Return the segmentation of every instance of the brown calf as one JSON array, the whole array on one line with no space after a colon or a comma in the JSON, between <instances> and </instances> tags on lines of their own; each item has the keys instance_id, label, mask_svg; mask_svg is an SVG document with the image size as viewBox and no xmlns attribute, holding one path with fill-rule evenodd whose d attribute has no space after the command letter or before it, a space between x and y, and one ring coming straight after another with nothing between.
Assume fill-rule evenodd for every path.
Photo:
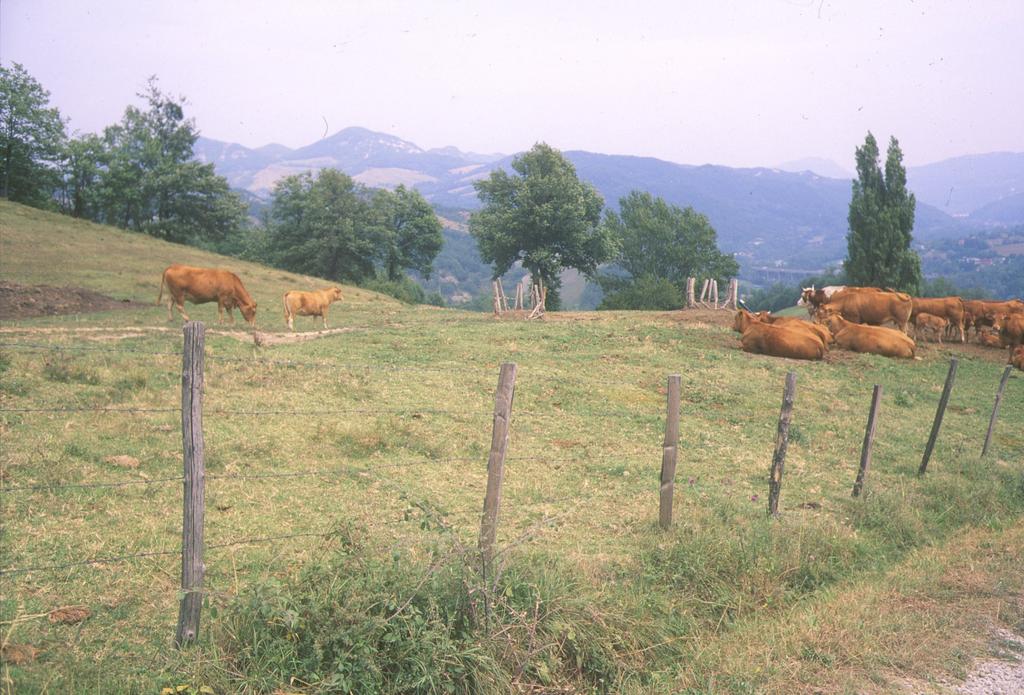
<instances>
[{"instance_id":1,"label":"brown calf","mask_svg":"<svg viewBox=\"0 0 1024 695\"><path fill-rule=\"evenodd\" d=\"M343 299L341 291L337 286L316 291L290 291L284 294L283 298L284 308L284 318L290 330L294 331L293 319L295 315L308 316L320 316L322 320L324 329L328 328L327 320L329 305L335 301Z\"/></svg>"}]
</instances>

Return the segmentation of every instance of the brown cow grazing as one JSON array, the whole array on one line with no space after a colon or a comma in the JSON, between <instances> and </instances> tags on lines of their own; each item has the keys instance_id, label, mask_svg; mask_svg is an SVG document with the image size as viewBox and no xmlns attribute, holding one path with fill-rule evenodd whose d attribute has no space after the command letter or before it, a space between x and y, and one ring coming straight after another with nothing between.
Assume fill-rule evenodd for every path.
<instances>
[{"instance_id":1,"label":"brown cow grazing","mask_svg":"<svg viewBox=\"0 0 1024 695\"><path fill-rule=\"evenodd\" d=\"M913 358L916 346L913 340L902 332L888 328L858 324L848 321L837 312L827 315L824 319L832 330L836 344L845 349L890 357Z\"/></svg>"},{"instance_id":2,"label":"brown cow grazing","mask_svg":"<svg viewBox=\"0 0 1024 695\"><path fill-rule=\"evenodd\" d=\"M839 314L849 322L879 326L888 321L894 323L902 332L906 333L913 307L912 298L907 293L881 290L874 288L848 288L835 293L830 299L820 305L817 313L823 316L833 313Z\"/></svg>"},{"instance_id":3,"label":"brown cow grazing","mask_svg":"<svg viewBox=\"0 0 1024 695\"><path fill-rule=\"evenodd\" d=\"M1024 314L1014 314L999 317L998 321L999 325L999 339L1002 347L1009 347L1011 354L1017 346L1018 347L1024 344Z\"/></svg>"},{"instance_id":4,"label":"brown cow grazing","mask_svg":"<svg viewBox=\"0 0 1024 695\"><path fill-rule=\"evenodd\" d=\"M809 322L797 317L774 316L770 312L764 311L753 314L741 308L737 313L734 322L734 330L742 333L746 326L752 321L758 321L769 324L783 326L806 332L815 335L820 338L826 352L833 339L831 334L825 326Z\"/></svg>"},{"instance_id":5,"label":"brown cow grazing","mask_svg":"<svg viewBox=\"0 0 1024 695\"><path fill-rule=\"evenodd\" d=\"M957 331L961 342L966 342L964 325L966 310L963 300L959 297L952 296L939 298L923 298L913 297L911 319L917 327L916 317L920 314L925 313L945 319L948 325Z\"/></svg>"},{"instance_id":6,"label":"brown cow grazing","mask_svg":"<svg viewBox=\"0 0 1024 695\"><path fill-rule=\"evenodd\" d=\"M1010 363L1019 370L1024 371L1024 346L1019 346L1011 354Z\"/></svg>"},{"instance_id":7,"label":"brown cow grazing","mask_svg":"<svg viewBox=\"0 0 1024 695\"><path fill-rule=\"evenodd\" d=\"M933 333L937 342L941 344L943 334L950 323L947 318L934 315L924 312L919 312L914 316L915 334L915 338L920 339L921 335L928 331Z\"/></svg>"},{"instance_id":8,"label":"brown cow grazing","mask_svg":"<svg viewBox=\"0 0 1024 695\"><path fill-rule=\"evenodd\" d=\"M316 291L290 291L285 293L283 297L284 309L284 317L290 330L294 331L293 320L295 315L308 316L318 316L322 318L324 330L328 327L327 320L329 306L335 301L343 299L341 291L337 286Z\"/></svg>"},{"instance_id":9,"label":"brown cow grazing","mask_svg":"<svg viewBox=\"0 0 1024 695\"><path fill-rule=\"evenodd\" d=\"M223 310L227 310L230 321L234 324L233 308L239 309L247 323L254 326L257 305L244 287L238 276L228 270L194 267L176 264L170 266L163 272L157 304L161 303L165 285L169 293L168 308L168 320L173 320L172 305L176 306L184 321L190 320L184 310L184 301L198 304L216 301L218 305L218 323L223 323Z\"/></svg>"},{"instance_id":10,"label":"brown cow grazing","mask_svg":"<svg viewBox=\"0 0 1024 695\"><path fill-rule=\"evenodd\" d=\"M810 360L821 360L825 353L825 348L820 338L814 335L785 326L777 326L756 321L751 321L741 336L741 346L744 351L757 354L765 354L771 356Z\"/></svg>"}]
</instances>

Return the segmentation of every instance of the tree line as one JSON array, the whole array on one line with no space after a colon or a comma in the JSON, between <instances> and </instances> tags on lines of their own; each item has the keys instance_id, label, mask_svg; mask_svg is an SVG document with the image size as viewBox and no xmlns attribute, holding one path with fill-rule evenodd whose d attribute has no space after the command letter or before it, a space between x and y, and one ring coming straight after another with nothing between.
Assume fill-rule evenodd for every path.
<instances>
[{"instance_id":1,"label":"tree line","mask_svg":"<svg viewBox=\"0 0 1024 695\"><path fill-rule=\"evenodd\" d=\"M135 231L335 281L367 286L409 301L443 302L439 295L429 298L407 272L429 278L444 241L438 216L417 190L400 186L393 191L364 187L334 168L279 179L261 220L252 220L242 199L214 169L214 164L197 161L193 148L199 136L194 120L184 115L185 98L165 95L152 77L140 97L145 107L127 106L121 120L97 134L68 136L58 110L49 106L49 93L16 62L11 68L0 66L0 197ZM511 172L499 169L474 184L482 206L468 221L482 261L492 266L495 279L518 265L548 288L548 308L558 309L561 271L572 267L597 283L605 294L599 309L668 309L681 307L687 277L711 277L724 281L740 272L735 258L718 250L716 233L706 216L690 207L681 208L643 191L632 191L609 210L595 187L578 179L574 166L555 148L541 142L511 161ZM892 287L917 294L921 288L920 260L910 247L915 208L914 194L908 192L899 143L892 137L883 172L875 137L870 133L856 152L858 178L853 182L845 275L852 284Z\"/></svg>"}]
</instances>

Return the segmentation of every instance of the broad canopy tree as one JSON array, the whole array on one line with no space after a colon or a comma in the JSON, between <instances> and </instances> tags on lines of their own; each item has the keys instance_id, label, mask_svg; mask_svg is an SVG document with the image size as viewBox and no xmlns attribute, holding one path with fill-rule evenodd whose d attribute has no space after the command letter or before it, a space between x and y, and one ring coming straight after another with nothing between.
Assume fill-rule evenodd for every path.
<instances>
[{"instance_id":1,"label":"broad canopy tree","mask_svg":"<svg viewBox=\"0 0 1024 695\"><path fill-rule=\"evenodd\" d=\"M9 68L0 66L0 197L37 207L48 208L56 207L54 195L60 185L59 163L66 138L65 125L57 109L49 107L49 93L17 62Z\"/></svg>"},{"instance_id":2,"label":"broad canopy tree","mask_svg":"<svg viewBox=\"0 0 1024 695\"><path fill-rule=\"evenodd\" d=\"M906 173L902 163L902 152L895 137L890 139L885 166L884 175L879 165L879 151L877 141L869 131L863 146L856 149L857 178L854 182L848 217L849 231L847 236L848 252L843 268L850 283L863 286L890 287L914 294L920 293L921 281L920 257L911 247L916 202L915 197L906 187Z\"/></svg>"},{"instance_id":3,"label":"broad canopy tree","mask_svg":"<svg viewBox=\"0 0 1024 695\"><path fill-rule=\"evenodd\" d=\"M489 177L473 184L484 207L470 217L469 228L477 243L482 260L493 265L495 278L500 277L518 261L533 277L541 279L548 291L548 308L557 309L559 305L560 272L566 268L574 268L588 276L593 276L599 266L613 257L616 247L614 240L599 223L603 200L594 187L579 180L574 167L559 151L544 143L538 143L531 150L514 158L511 164L514 175L502 170L493 171Z\"/></svg>"},{"instance_id":4,"label":"broad canopy tree","mask_svg":"<svg viewBox=\"0 0 1024 695\"><path fill-rule=\"evenodd\" d=\"M306 173L287 177L278 182L274 190L268 226L266 253L270 262L285 269L344 282L362 283L382 275L389 281L401 281L405 270L414 270L427 277L431 274L433 261L443 245L441 226L430 206L417 191L400 186L396 191L370 190L358 184L350 177L336 169L323 169L316 176Z\"/></svg>"},{"instance_id":5,"label":"broad canopy tree","mask_svg":"<svg viewBox=\"0 0 1024 695\"><path fill-rule=\"evenodd\" d=\"M159 91L155 78L151 78L146 92L138 96L147 100L148 108L143 110L131 105L127 108L120 123L107 127L103 135L103 151L95 193L81 194L93 201L99 221L146 233L175 242L216 244L241 228L246 216L245 206L236 194L230 191L226 180L216 174L212 164L204 164L194 159L193 146L199 136L194 121L184 116L184 98L175 99Z\"/></svg>"},{"instance_id":6,"label":"broad canopy tree","mask_svg":"<svg viewBox=\"0 0 1024 695\"><path fill-rule=\"evenodd\" d=\"M712 277L720 279L734 277L740 269L736 260L718 249L716 234L707 217L690 207L680 208L646 192L633 191L621 200L619 212L606 211L603 225L608 235L618 241L619 251L612 268L623 271L625 275L613 272L601 275L597 280L607 294L601 307L624 309L672 309L680 307L687 277Z\"/></svg>"}]
</instances>

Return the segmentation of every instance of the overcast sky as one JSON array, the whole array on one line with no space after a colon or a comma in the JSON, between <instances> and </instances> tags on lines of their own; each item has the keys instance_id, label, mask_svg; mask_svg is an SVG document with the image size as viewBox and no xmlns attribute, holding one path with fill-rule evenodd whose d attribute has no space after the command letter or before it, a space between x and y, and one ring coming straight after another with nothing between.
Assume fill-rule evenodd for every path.
<instances>
[{"instance_id":1,"label":"overcast sky","mask_svg":"<svg viewBox=\"0 0 1024 695\"><path fill-rule=\"evenodd\" d=\"M916 165L965 154L1024 149L1024 1L790 0L625 2L539 1L492 2L294 1L0 0L0 62L20 62L45 87L73 130L93 133L118 120L152 74L165 92L188 97L187 111L204 136L254 147L274 142L297 148L352 125L397 135L425 148L453 145L466 151L514 153L543 140L560 149L653 156L681 163L768 166L803 157L826 157L853 171L853 152L870 128L883 144L893 134L900 140L907 164Z\"/></svg>"}]
</instances>

